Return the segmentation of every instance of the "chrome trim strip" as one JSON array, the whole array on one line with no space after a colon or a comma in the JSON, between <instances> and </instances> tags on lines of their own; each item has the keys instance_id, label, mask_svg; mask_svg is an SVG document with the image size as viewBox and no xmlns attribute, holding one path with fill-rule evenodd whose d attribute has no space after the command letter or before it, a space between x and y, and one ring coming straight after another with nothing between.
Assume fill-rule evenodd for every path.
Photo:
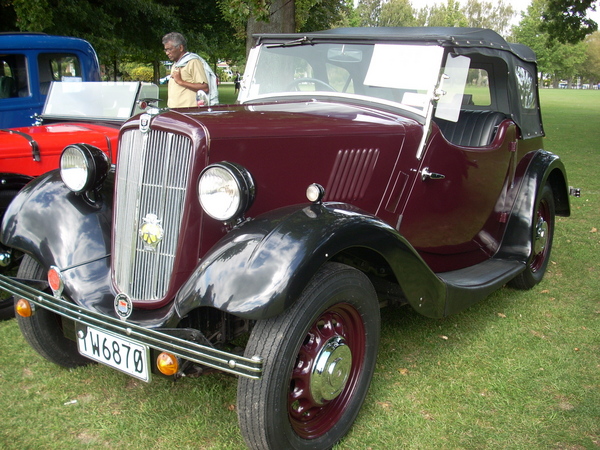
<instances>
[{"instance_id":1,"label":"chrome trim strip","mask_svg":"<svg viewBox=\"0 0 600 450\"><path fill-rule=\"evenodd\" d=\"M139 343L161 351L170 352L186 360L191 361L232 374L258 380L262 374L262 361L260 357L247 358L181 339L157 330L147 328L99 313L82 307L61 298L57 298L47 293L43 292L0 274L0 289L18 297L23 298L41 307L79 323L108 331Z\"/></svg>"}]
</instances>

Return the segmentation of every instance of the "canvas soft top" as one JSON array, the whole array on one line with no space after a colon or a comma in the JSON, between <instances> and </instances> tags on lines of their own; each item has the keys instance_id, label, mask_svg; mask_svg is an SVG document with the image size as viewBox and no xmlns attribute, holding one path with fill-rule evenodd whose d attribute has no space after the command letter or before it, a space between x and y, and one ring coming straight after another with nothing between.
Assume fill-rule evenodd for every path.
<instances>
[{"instance_id":1,"label":"canvas soft top","mask_svg":"<svg viewBox=\"0 0 600 450\"><path fill-rule=\"evenodd\" d=\"M506 51L510 52L520 59L529 62L536 62L535 54L529 47L519 44L512 44L508 42L493 30L481 28L435 27L356 27L354 28L340 28L316 32L288 34L258 34L254 36L258 43L264 40L288 40L292 41L305 37L307 41L338 40L361 42L359 41L397 41L408 42L412 41L427 42L438 45L449 46L486 48Z\"/></svg>"}]
</instances>

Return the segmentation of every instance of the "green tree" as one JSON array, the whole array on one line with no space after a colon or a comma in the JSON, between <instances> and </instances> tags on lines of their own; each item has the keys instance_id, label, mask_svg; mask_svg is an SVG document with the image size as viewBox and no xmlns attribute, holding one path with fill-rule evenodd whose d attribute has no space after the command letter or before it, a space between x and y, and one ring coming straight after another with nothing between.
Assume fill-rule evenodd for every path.
<instances>
[{"instance_id":1,"label":"green tree","mask_svg":"<svg viewBox=\"0 0 600 450\"><path fill-rule=\"evenodd\" d=\"M468 23L467 18L460 6L460 3L456 0L447 0L447 4L434 5L427 10L425 26L446 27L465 27Z\"/></svg>"},{"instance_id":2,"label":"green tree","mask_svg":"<svg viewBox=\"0 0 600 450\"><path fill-rule=\"evenodd\" d=\"M499 0L495 2L481 2L477 0L468 0L467 5L462 9L467 19L467 23L469 27L478 27L491 29L502 35L506 35L509 30L510 22L515 15L515 11L511 6L506 4L503 0Z\"/></svg>"},{"instance_id":3,"label":"green tree","mask_svg":"<svg viewBox=\"0 0 600 450\"><path fill-rule=\"evenodd\" d=\"M13 9L15 16L15 26L17 26L19 30L24 31L41 32L53 25L52 14L48 14L49 5L47 0L12 0ZM4 1L3 4L10 4L10 1Z\"/></svg>"},{"instance_id":4,"label":"green tree","mask_svg":"<svg viewBox=\"0 0 600 450\"><path fill-rule=\"evenodd\" d=\"M335 1L315 2L308 10L306 14L299 23L298 31L303 32L322 30L330 28L335 28L345 26L356 26L352 14L354 10L352 0L342 1ZM297 16L299 15L297 9Z\"/></svg>"},{"instance_id":5,"label":"green tree","mask_svg":"<svg viewBox=\"0 0 600 450\"><path fill-rule=\"evenodd\" d=\"M0 0L0 31L6 32L9 31L15 31L18 29L16 23L17 23L17 19L12 0Z\"/></svg>"},{"instance_id":6,"label":"green tree","mask_svg":"<svg viewBox=\"0 0 600 450\"><path fill-rule=\"evenodd\" d=\"M585 41L586 49L586 60L579 68L579 72L584 79L594 85L600 83L600 32L596 32L586 37Z\"/></svg>"},{"instance_id":7,"label":"green tree","mask_svg":"<svg viewBox=\"0 0 600 450\"><path fill-rule=\"evenodd\" d=\"M380 16L378 23L379 26L389 27L400 26L416 26L415 12L409 1L410 0L390 0L382 4Z\"/></svg>"},{"instance_id":8,"label":"green tree","mask_svg":"<svg viewBox=\"0 0 600 450\"><path fill-rule=\"evenodd\" d=\"M41 31L54 34L80 37L89 41L97 51L101 63L109 67L114 76L119 72L117 63L131 61L153 64L154 70L154 80L158 81L160 62L166 59L162 48L161 37L169 31L180 31L186 36L191 50L200 53L216 67L218 59L241 60L244 56L244 41L237 38L234 29L223 17L215 0L196 1L192 0L173 0L166 4L155 0L0 0L1 24L14 22L14 29L7 25L8 29L27 31Z\"/></svg>"},{"instance_id":9,"label":"green tree","mask_svg":"<svg viewBox=\"0 0 600 450\"><path fill-rule=\"evenodd\" d=\"M569 43L573 44L581 41L588 35L598 30L598 24L586 16L589 9L595 10L596 4L596 0L547 0L542 15L544 20L540 29L546 32L550 41L557 41L563 43Z\"/></svg>"},{"instance_id":10,"label":"green tree","mask_svg":"<svg viewBox=\"0 0 600 450\"><path fill-rule=\"evenodd\" d=\"M533 0L517 27L513 28L513 36L517 42L527 45L535 51L537 58L539 70L550 77L554 86L557 87L561 79L572 80L577 73L577 69L586 60L585 44L581 42L574 44L563 44L549 38L548 33L544 30L542 12L546 5L546 0Z\"/></svg>"},{"instance_id":11,"label":"green tree","mask_svg":"<svg viewBox=\"0 0 600 450\"><path fill-rule=\"evenodd\" d=\"M359 26L366 27L377 26L381 14L382 4L381 0L359 0L356 10L359 21Z\"/></svg>"},{"instance_id":12,"label":"green tree","mask_svg":"<svg viewBox=\"0 0 600 450\"><path fill-rule=\"evenodd\" d=\"M252 34L257 33L291 33L299 31L313 31L317 29L329 28L335 24L339 23L347 17L348 5L345 0L218 0L219 7L224 17L233 27L239 37L246 37L247 51L253 43Z\"/></svg>"}]
</instances>

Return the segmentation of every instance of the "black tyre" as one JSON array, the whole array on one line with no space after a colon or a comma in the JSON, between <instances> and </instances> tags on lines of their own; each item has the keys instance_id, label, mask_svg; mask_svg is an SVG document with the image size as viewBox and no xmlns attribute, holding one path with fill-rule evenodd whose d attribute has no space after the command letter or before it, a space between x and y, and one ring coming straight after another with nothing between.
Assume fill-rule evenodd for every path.
<instances>
[{"instance_id":1,"label":"black tyre","mask_svg":"<svg viewBox=\"0 0 600 450\"><path fill-rule=\"evenodd\" d=\"M9 248L0 243L0 254L2 254L0 266L0 273L5 274L10 274L12 270L17 267L22 257L22 253L13 249L9 249ZM1 222L6 210L19 191L17 190L0 190L0 224ZM0 320L13 317L12 301L0 300Z\"/></svg>"},{"instance_id":2,"label":"black tyre","mask_svg":"<svg viewBox=\"0 0 600 450\"><path fill-rule=\"evenodd\" d=\"M71 368L91 363L90 360L79 354L76 343L63 335L61 317L41 307L37 307L34 314L30 317L26 318L16 315L15 316L21 331L25 339L41 356L54 363L67 368ZM26 255L22 261L17 274L18 278L45 279L45 271L34 259Z\"/></svg>"},{"instance_id":3,"label":"black tyre","mask_svg":"<svg viewBox=\"0 0 600 450\"><path fill-rule=\"evenodd\" d=\"M0 320L5 320L10 319L15 316L14 315L14 301L12 297L9 297L5 299L0 299Z\"/></svg>"},{"instance_id":4,"label":"black tyre","mask_svg":"<svg viewBox=\"0 0 600 450\"><path fill-rule=\"evenodd\" d=\"M554 196L550 185L545 185L539 196L536 200L536 205L533 222L531 247L532 245L531 254L527 262L526 270L509 282L509 286L514 288L523 290L530 289L541 281L545 273L550 257L553 239L555 223L555 209Z\"/></svg>"},{"instance_id":5,"label":"black tyre","mask_svg":"<svg viewBox=\"0 0 600 450\"><path fill-rule=\"evenodd\" d=\"M331 447L349 431L365 398L374 370L380 331L380 317L378 300L372 285L363 273L346 265L327 263L311 281L293 307L276 317L257 323L251 334L245 353L248 358L257 355L264 357L263 376L259 381L240 377L238 385L238 416L242 433L248 446L253 449L326 449Z\"/></svg>"}]
</instances>

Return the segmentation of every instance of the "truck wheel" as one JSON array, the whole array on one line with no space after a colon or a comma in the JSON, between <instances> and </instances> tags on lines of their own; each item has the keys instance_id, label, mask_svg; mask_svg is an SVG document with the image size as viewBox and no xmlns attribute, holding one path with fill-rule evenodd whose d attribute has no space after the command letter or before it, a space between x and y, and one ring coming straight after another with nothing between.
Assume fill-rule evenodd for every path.
<instances>
[{"instance_id":1,"label":"truck wheel","mask_svg":"<svg viewBox=\"0 0 600 450\"><path fill-rule=\"evenodd\" d=\"M41 307L37 307L34 314L27 318L22 317L17 314L15 316L21 331L25 339L41 356L54 363L67 368L71 368L91 363L90 360L79 354L76 343L64 336L61 317ZM45 279L45 270L30 256L24 255L16 277L28 279Z\"/></svg>"},{"instance_id":2,"label":"truck wheel","mask_svg":"<svg viewBox=\"0 0 600 450\"><path fill-rule=\"evenodd\" d=\"M523 290L530 289L541 281L545 273L550 258L555 224L555 209L554 196L550 185L545 185L541 193L537 199L533 225L531 246L532 246L531 254L527 262L526 270L509 282L509 286L514 288Z\"/></svg>"},{"instance_id":3,"label":"truck wheel","mask_svg":"<svg viewBox=\"0 0 600 450\"><path fill-rule=\"evenodd\" d=\"M8 275L18 264L22 256L21 252L12 249L12 250L0 243L0 252L2 261L0 263L0 273ZM0 190L0 223L1 223L7 208L19 191L17 190ZM6 308L4 304L9 302L0 301L3 304L0 307L0 320L5 318L14 317L12 302Z\"/></svg>"},{"instance_id":4,"label":"truck wheel","mask_svg":"<svg viewBox=\"0 0 600 450\"><path fill-rule=\"evenodd\" d=\"M12 297L8 297L10 298L0 300L0 320L6 320L10 319L15 316L14 315L14 302L12 301Z\"/></svg>"},{"instance_id":5,"label":"truck wheel","mask_svg":"<svg viewBox=\"0 0 600 450\"><path fill-rule=\"evenodd\" d=\"M255 449L282 449L329 448L345 435L353 424L365 397L374 371L380 331L380 317L378 300L372 284L362 272L342 264L328 263L314 277L293 306L278 316L256 323L245 351L246 357L257 355L263 357L263 376L259 381L241 377L238 383L238 416L242 433L249 447Z\"/></svg>"}]
</instances>

